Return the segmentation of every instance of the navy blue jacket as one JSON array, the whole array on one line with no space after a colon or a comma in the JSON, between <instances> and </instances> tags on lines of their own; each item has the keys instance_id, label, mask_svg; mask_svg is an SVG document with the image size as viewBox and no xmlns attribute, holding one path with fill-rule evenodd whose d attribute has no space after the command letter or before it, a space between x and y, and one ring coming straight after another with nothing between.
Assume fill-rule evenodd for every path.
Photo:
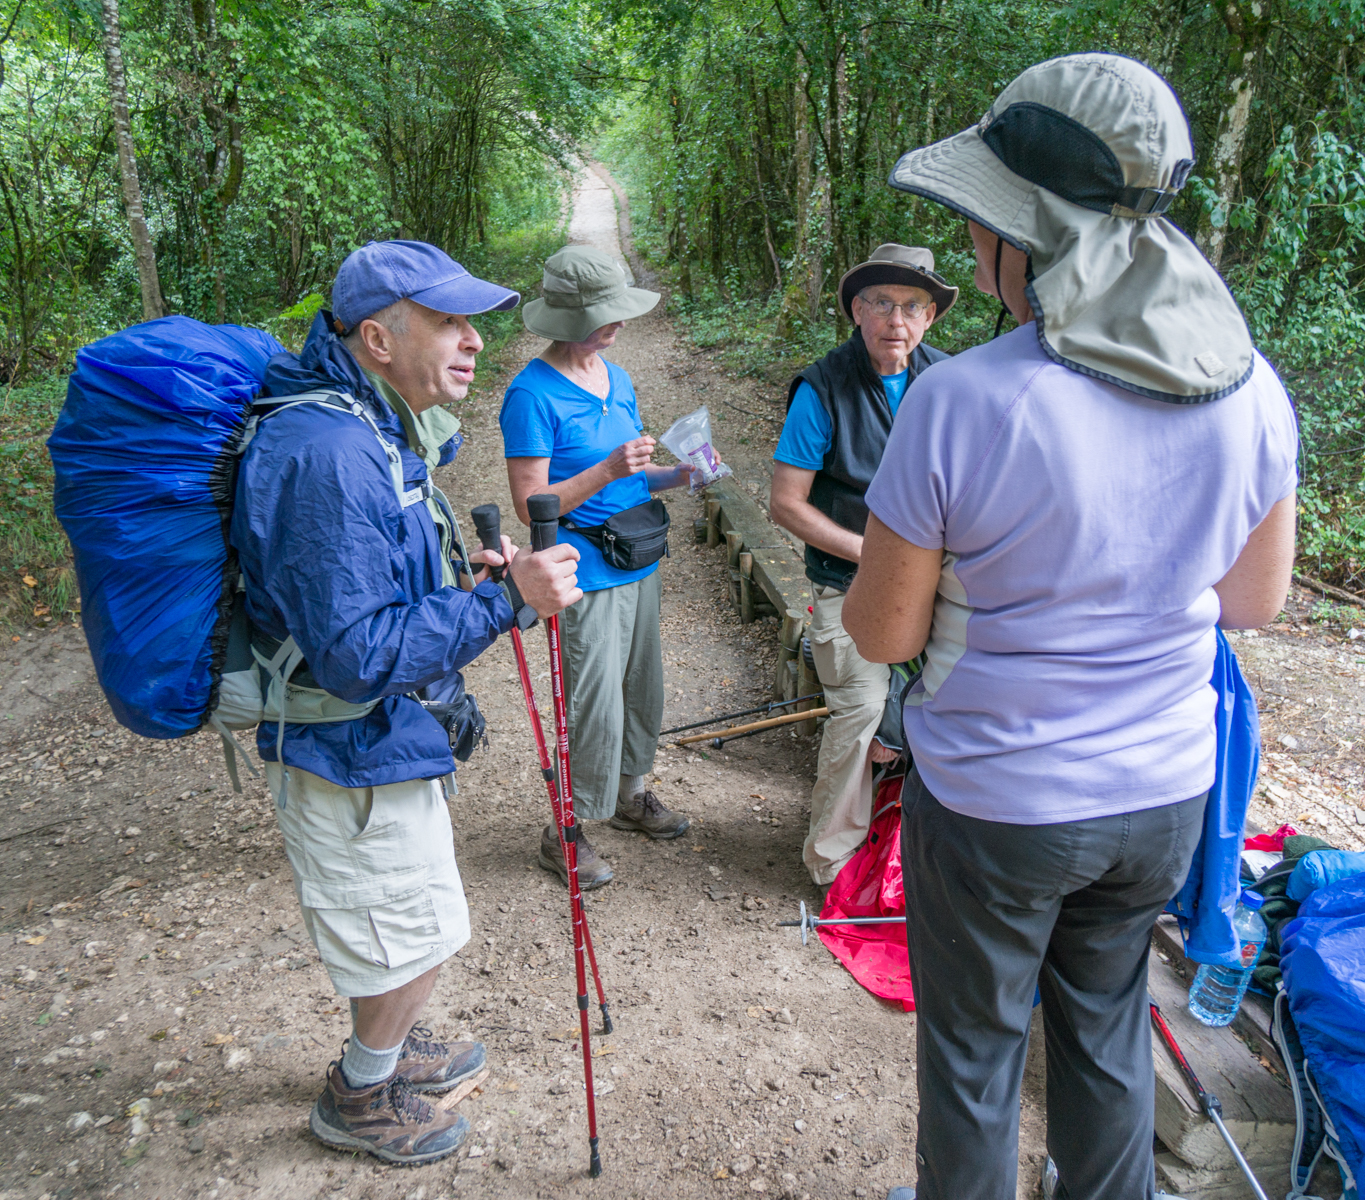
<instances>
[{"instance_id":1,"label":"navy blue jacket","mask_svg":"<svg viewBox=\"0 0 1365 1200\"><path fill-rule=\"evenodd\" d=\"M354 415L307 403L263 419L241 462L229 540L240 555L250 620L258 630L278 640L292 634L319 686L353 704L381 700L371 714L358 720L314 725L286 724L284 762L348 788L444 776L456 769L447 733L408 693L424 688L439 694L458 684L456 673L512 626L512 611L501 586L486 582L470 592L442 585L440 538L424 502L401 508L384 453L368 424ZM277 354L266 371L266 396L288 396L322 388L343 390L365 405L388 440L401 448L406 488L418 487L427 477L426 463L409 448L399 417L375 392L358 364L319 313L301 355ZM267 722L258 728L257 748L265 761L276 761L276 725ZM441 466L454 459L457 437L441 448Z\"/></svg>"}]
</instances>

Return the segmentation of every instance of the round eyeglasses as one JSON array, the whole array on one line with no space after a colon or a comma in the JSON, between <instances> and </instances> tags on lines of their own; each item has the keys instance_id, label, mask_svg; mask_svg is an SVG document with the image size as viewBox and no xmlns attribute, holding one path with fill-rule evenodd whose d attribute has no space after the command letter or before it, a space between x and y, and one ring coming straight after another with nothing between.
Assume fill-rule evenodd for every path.
<instances>
[{"instance_id":1,"label":"round eyeglasses","mask_svg":"<svg viewBox=\"0 0 1365 1200\"><path fill-rule=\"evenodd\" d=\"M888 319L894 311L899 308L906 320L915 320L924 314L928 309L929 305L913 300L904 304L897 304L887 299L883 298L875 300L864 300L864 302L879 319Z\"/></svg>"}]
</instances>

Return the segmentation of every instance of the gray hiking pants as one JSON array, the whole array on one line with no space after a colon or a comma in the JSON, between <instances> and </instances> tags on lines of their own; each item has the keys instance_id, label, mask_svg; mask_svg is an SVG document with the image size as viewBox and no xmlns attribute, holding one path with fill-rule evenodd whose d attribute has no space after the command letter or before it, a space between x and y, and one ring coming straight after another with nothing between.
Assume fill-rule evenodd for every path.
<instances>
[{"instance_id":1,"label":"gray hiking pants","mask_svg":"<svg viewBox=\"0 0 1365 1200\"><path fill-rule=\"evenodd\" d=\"M1059 1200L1152 1200L1154 1075L1147 995L1147 957L1155 919L1185 879L1202 827L1205 796L1129 814L1036 827L965 818L941 805L912 770L903 787L902 844L908 939L915 997L918 1098L918 1200L1015 1200L1020 1094L1035 987L1041 992L1046 1044L1048 1150L1060 1170Z\"/></svg>"},{"instance_id":2,"label":"gray hiking pants","mask_svg":"<svg viewBox=\"0 0 1365 1200\"><path fill-rule=\"evenodd\" d=\"M621 774L646 775L652 772L662 718L664 699L661 647L661 571L656 571L637 581L586 593L581 600L563 612L562 622L571 776L577 818L588 820L609 820L616 811Z\"/></svg>"}]
</instances>

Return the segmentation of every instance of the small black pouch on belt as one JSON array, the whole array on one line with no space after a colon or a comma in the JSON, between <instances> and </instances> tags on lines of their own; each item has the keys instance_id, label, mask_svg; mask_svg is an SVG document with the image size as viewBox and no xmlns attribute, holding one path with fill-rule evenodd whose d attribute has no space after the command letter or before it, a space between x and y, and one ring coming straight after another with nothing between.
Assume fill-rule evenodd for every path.
<instances>
[{"instance_id":1,"label":"small black pouch on belt","mask_svg":"<svg viewBox=\"0 0 1365 1200\"><path fill-rule=\"evenodd\" d=\"M659 498L652 498L646 502L615 514L601 525L579 526L567 517L560 517L561 525L583 536L600 549L606 562L620 571L637 571L654 564L668 553L667 536L671 521L667 507Z\"/></svg>"}]
</instances>

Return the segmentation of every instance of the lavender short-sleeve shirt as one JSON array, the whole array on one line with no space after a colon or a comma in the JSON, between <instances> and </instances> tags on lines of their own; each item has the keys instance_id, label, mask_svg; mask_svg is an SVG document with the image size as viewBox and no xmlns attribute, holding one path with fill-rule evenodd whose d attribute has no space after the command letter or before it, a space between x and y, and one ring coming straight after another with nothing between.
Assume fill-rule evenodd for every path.
<instances>
[{"instance_id":1,"label":"lavender short-sleeve shirt","mask_svg":"<svg viewBox=\"0 0 1365 1200\"><path fill-rule=\"evenodd\" d=\"M1032 324L926 370L908 390L866 502L888 528L916 546L945 549L923 681L904 710L908 743L927 786L944 805L964 815L1006 823L1045 824L1140 810L1197 796L1214 782L1212 667L1220 602L1211 587L1227 574L1254 528L1296 487L1297 428L1292 406L1272 368L1258 354L1250 380L1225 399L1186 406L1150 400L1056 364L1043 353Z\"/></svg>"}]
</instances>

